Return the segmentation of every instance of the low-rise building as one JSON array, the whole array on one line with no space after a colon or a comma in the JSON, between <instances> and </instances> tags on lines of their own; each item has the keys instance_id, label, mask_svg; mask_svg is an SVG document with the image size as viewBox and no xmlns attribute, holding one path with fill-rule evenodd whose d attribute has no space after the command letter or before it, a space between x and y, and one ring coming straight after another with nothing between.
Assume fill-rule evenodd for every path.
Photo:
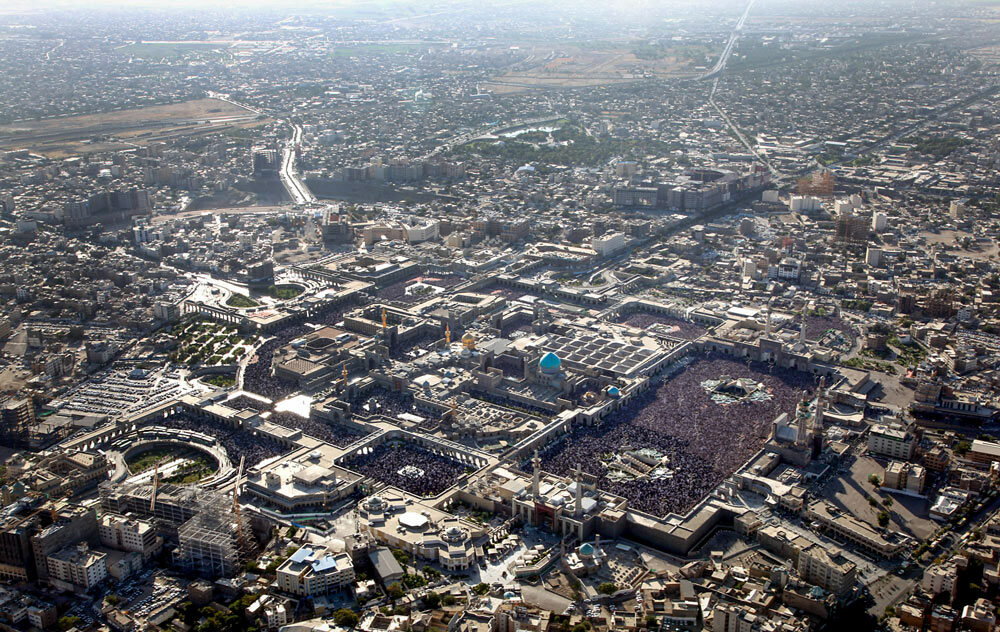
<instances>
[{"instance_id":1,"label":"low-rise building","mask_svg":"<svg viewBox=\"0 0 1000 632\"><path fill-rule=\"evenodd\" d=\"M296 551L277 568L276 583L280 589L291 594L306 596L325 595L342 589L353 584L355 577L354 565L349 555L343 552L337 553L326 547L306 545Z\"/></svg>"}]
</instances>

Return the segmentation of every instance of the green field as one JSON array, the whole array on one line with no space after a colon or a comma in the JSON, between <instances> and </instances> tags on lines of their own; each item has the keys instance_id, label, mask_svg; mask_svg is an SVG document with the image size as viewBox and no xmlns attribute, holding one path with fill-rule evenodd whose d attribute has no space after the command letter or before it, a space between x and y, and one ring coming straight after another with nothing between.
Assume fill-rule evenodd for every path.
<instances>
[{"instance_id":1,"label":"green field","mask_svg":"<svg viewBox=\"0 0 1000 632\"><path fill-rule=\"evenodd\" d=\"M261 291L263 294L279 300L286 300L294 298L300 295L305 290L301 286L290 284L283 284L281 285L271 285Z\"/></svg>"},{"instance_id":2,"label":"green field","mask_svg":"<svg viewBox=\"0 0 1000 632\"><path fill-rule=\"evenodd\" d=\"M185 464L178 468L174 474L163 481L164 483L183 485L190 484L194 484L216 473L216 468L210 459L202 455L198 455Z\"/></svg>"},{"instance_id":3,"label":"green field","mask_svg":"<svg viewBox=\"0 0 1000 632\"><path fill-rule=\"evenodd\" d=\"M226 302L226 305L238 308L249 308L258 306L259 303L243 295L233 293Z\"/></svg>"},{"instance_id":4,"label":"green field","mask_svg":"<svg viewBox=\"0 0 1000 632\"><path fill-rule=\"evenodd\" d=\"M171 448L158 448L142 452L125 463L133 473L138 473L154 467L156 463L168 457L175 456L177 451Z\"/></svg>"}]
</instances>

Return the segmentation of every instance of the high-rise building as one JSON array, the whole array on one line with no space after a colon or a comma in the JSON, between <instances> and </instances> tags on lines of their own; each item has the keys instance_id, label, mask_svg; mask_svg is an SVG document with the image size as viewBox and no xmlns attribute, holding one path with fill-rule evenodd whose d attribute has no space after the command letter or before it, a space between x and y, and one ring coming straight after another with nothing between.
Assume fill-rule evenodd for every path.
<instances>
[{"instance_id":1,"label":"high-rise building","mask_svg":"<svg viewBox=\"0 0 1000 632\"><path fill-rule=\"evenodd\" d=\"M50 577L50 582L59 587L72 590L89 590L104 580L108 574L106 553L91 550L85 541L73 546L67 547L49 556L47 561Z\"/></svg>"},{"instance_id":2,"label":"high-rise building","mask_svg":"<svg viewBox=\"0 0 1000 632\"><path fill-rule=\"evenodd\" d=\"M804 580L839 595L843 594L852 588L856 580L856 565L845 557L839 549L814 544L800 551L798 559L797 571Z\"/></svg>"}]
</instances>

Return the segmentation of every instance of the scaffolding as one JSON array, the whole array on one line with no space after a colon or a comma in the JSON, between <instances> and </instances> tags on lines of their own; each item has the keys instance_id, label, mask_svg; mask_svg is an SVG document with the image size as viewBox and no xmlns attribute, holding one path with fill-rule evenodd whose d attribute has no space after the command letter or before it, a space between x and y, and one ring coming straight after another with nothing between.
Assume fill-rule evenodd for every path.
<instances>
[{"instance_id":1,"label":"scaffolding","mask_svg":"<svg viewBox=\"0 0 1000 632\"><path fill-rule=\"evenodd\" d=\"M216 491L161 483L156 490L155 505L152 501L155 485L151 482L126 484L106 482L100 486L101 512L131 513L139 517L152 519L158 531L172 539L176 538L178 546L173 555L174 563L201 575L209 577L231 577L239 572L244 562L252 558L256 551L256 543L253 537L239 537L252 532L248 517L233 509L236 505L229 496Z\"/></svg>"},{"instance_id":2,"label":"scaffolding","mask_svg":"<svg viewBox=\"0 0 1000 632\"><path fill-rule=\"evenodd\" d=\"M249 532L249 525L241 523L246 519L232 511L230 505L224 504L205 506L202 511L181 526L178 532L178 547L174 552L174 563L189 570L207 577L230 577L236 575L249 558L248 551L240 546L240 530Z\"/></svg>"}]
</instances>

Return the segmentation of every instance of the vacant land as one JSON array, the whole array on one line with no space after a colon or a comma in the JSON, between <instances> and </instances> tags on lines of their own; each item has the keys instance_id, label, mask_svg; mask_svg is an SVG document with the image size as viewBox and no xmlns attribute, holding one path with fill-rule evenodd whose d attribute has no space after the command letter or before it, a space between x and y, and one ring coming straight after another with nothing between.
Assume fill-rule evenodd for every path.
<instances>
[{"instance_id":1,"label":"vacant land","mask_svg":"<svg viewBox=\"0 0 1000 632\"><path fill-rule=\"evenodd\" d=\"M165 59L176 60L188 56L201 56L205 54L218 55L232 47L233 42L218 42L196 41L186 42L180 41L178 42L138 42L118 48L117 52L121 55L149 59Z\"/></svg>"},{"instance_id":2,"label":"vacant land","mask_svg":"<svg viewBox=\"0 0 1000 632\"><path fill-rule=\"evenodd\" d=\"M219 100L207 98L173 104L114 111L105 113L24 121L0 126L0 149L26 149L54 158L132 146L171 136L205 133L240 126L258 124L257 115L244 108Z\"/></svg>"},{"instance_id":3,"label":"vacant land","mask_svg":"<svg viewBox=\"0 0 1000 632\"><path fill-rule=\"evenodd\" d=\"M619 46L610 46L605 50L588 47L573 47L558 51L541 47L533 49L526 59L507 72L484 85L487 89L499 93L521 92L534 89L571 88L618 84L650 77L671 78L697 75L696 67L705 65L705 49L688 46L674 48L666 47L643 47L624 43Z\"/></svg>"}]
</instances>

